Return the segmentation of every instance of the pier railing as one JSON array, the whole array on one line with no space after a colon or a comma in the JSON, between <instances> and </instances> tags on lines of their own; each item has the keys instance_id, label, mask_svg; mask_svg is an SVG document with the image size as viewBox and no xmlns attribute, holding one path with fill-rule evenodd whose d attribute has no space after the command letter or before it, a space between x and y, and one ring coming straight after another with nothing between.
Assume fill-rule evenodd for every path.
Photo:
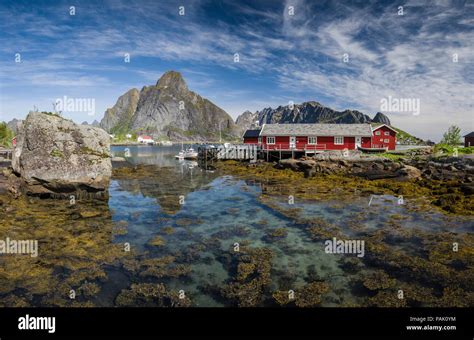
<instances>
[{"instance_id":1,"label":"pier railing","mask_svg":"<svg viewBox=\"0 0 474 340\"><path fill-rule=\"evenodd\" d=\"M261 150L266 151L322 151L326 150L326 144L294 144L294 145L287 143L279 143L277 144L262 144L261 146Z\"/></svg>"},{"instance_id":2,"label":"pier railing","mask_svg":"<svg viewBox=\"0 0 474 340\"><path fill-rule=\"evenodd\" d=\"M256 160L258 153L258 146L254 144L239 144L237 145L231 145L227 147L223 145L218 147L217 146L218 151L217 155L218 159L223 159L246 160Z\"/></svg>"},{"instance_id":3,"label":"pier railing","mask_svg":"<svg viewBox=\"0 0 474 340\"><path fill-rule=\"evenodd\" d=\"M0 146L0 158L7 159L12 159L13 150L12 149L8 149L2 148Z\"/></svg>"},{"instance_id":4,"label":"pier railing","mask_svg":"<svg viewBox=\"0 0 474 340\"><path fill-rule=\"evenodd\" d=\"M307 151L322 151L326 150L326 144L307 144L304 146L304 150Z\"/></svg>"},{"instance_id":5,"label":"pier railing","mask_svg":"<svg viewBox=\"0 0 474 340\"><path fill-rule=\"evenodd\" d=\"M217 160L224 160L228 159L237 160L243 160L256 161L258 157L258 153L260 149L257 144L233 144L228 146L222 145L215 147L202 146L198 148L198 162L203 165L207 168L213 162Z\"/></svg>"}]
</instances>

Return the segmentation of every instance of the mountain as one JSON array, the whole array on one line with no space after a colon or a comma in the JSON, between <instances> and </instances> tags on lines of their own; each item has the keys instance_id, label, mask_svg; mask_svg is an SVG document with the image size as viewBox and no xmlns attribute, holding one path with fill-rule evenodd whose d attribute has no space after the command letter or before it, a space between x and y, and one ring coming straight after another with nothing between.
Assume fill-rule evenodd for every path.
<instances>
[{"instance_id":1,"label":"mountain","mask_svg":"<svg viewBox=\"0 0 474 340\"><path fill-rule=\"evenodd\" d=\"M15 118L7 123L8 128L16 134L18 129L17 125L22 121L20 120Z\"/></svg>"},{"instance_id":2,"label":"mountain","mask_svg":"<svg viewBox=\"0 0 474 340\"><path fill-rule=\"evenodd\" d=\"M94 127L100 127L100 123L96 120L94 120L90 125Z\"/></svg>"},{"instance_id":3,"label":"mountain","mask_svg":"<svg viewBox=\"0 0 474 340\"><path fill-rule=\"evenodd\" d=\"M240 137L238 128L231 117L223 110L208 100L189 90L181 74L175 71L168 71L157 81L156 85L144 86L140 91L133 89L122 95L114 106L106 111L100 125L104 129L110 133L120 134L130 132L150 134L154 139L189 140L218 140L221 134L223 139L234 139Z\"/></svg>"},{"instance_id":4,"label":"mountain","mask_svg":"<svg viewBox=\"0 0 474 340\"><path fill-rule=\"evenodd\" d=\"M389 125L391 125L391 123L388 117L384 114L380 112L377 112L377 113L373 119L372 122L375 123L379 123Z\"/></svg>"},{"instance_id":5,"label":"mountain","mask_svg":"<svg viewBox=\"0 0 474 340\"><path fill-rule=\"evenodd\" d=\"M111 108L107 109L105 113L103 118L100 123L100 127L110 133L124 134L129 132L131 120L136 110L140 94L137 89L133 88L118 98L116 104Z\"/></svg>"},{"instance_id":6,"label":"mountain","mask_svg":"<svg viewBox=\"0 0 474 340\"><path fill-rule=\"evenodd\" d=\"M236 118L236 124L239 128L242 135L248 128L258 127L257 113L253 113L247 110Z\"/></svg>"},{"instance_id":7,"label":"mountain","mask_svg":"<svg viewBox=\"0 0 474 340\"><path fill-rule=\"evenodd\" d=\"M81 125L84 125L96 127L101 127L99 122L96 120L95 120L90 124L86 121L82 122Z\"/></svg>"},{"instance_id":8,"label":"mountain","mask_svg":"<svg viewBox=\"0 0 474 340\"><path fill-rule=\"evenodd\" d=\"M390 121L387 116L382 113L378 112L372 120L368 115L356 110L337 111L322 105L314 100L300 104L294 104L293 107L288 106L280 106L276 109L268 108L252 113L247 111L240 115L236 120L237 124L242 131L251 127L250 122L258 120L259 124L270 123L337 123L343 123L347 124L356 123L369 123L376 122L390 125Z\"/></svg>"}]
</instances>

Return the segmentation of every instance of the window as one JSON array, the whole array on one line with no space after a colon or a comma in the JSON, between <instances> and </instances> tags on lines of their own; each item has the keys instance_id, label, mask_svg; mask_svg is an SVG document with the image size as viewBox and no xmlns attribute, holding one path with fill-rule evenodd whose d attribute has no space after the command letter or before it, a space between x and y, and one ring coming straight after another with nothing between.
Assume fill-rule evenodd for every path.
<instances>
[{"instance_id":1,"label":"window","mask_svg":"<svg viewBox=\"0 0 474 340\"><path fill-rule=\"evenodd\" d=\"M334 144L337 145L343 145L344 143L344 137L340 136L336 136L335 138L334 136Z\"/></svg>"},{"instance_id":2,"label":"window","mask_svg":"<svg viewBox=\"0 0 474 340\"><path fill-rule=\"evenodd\" d=\"M376 135L380 135L381 134L380 131L376 131L375 134Z\"/></svg>"},{"instance_id":3,"label":"window","mask_svg":"<svg viewBox=\"0 0 474 340\"><path fill-rule=\"evenodd\" d=\"M384 134L385 136L389 136L390 134L390 132L389 131L385 131Z\"/></svg>"},{"instance_id":4,"label":"window","mask_svg":"<svg viewBox=\"0 0 474 340\"><path fill-rule=\"evenodd\" d=\"M313 145L317 144L317 137L308 137L308 144L313 144Z\"/></svg>"},{"instance_id":5,"label":"window","mask_svg":"<svg viewBox=\"0 0 474 340\"><path fill-rule=\"evenodd\" d=\"M267 144L275 144L275 137L267 137Z\"/></svg>"},{"instance_id":6,"label":"window","mask_svg":"<svg viewBox=\"0 0 474 340\"><path fill-rule=\"evenodd\" d=\"M384 139L384 143L389 143L389 139Z\"/></svg>"},{"instance_id":7,"label":"window","mask_svg":"<svg viewBox=\"0 0 474 340\"><path fill-rule=\"evenodd\" d=\"M258 137L258 144L261 144L262 142L262 137Z\"/></svg>"}]
</instances>

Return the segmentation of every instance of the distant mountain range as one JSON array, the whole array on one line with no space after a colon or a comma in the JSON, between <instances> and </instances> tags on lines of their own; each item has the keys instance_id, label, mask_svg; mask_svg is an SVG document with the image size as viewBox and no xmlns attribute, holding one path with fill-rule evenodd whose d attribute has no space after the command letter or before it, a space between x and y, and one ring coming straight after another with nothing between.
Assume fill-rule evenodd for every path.
<instances>
[{"instance_id":1,"label":"distant mountain range","mask_svg":"<svg viewBox=\"0 0 474 340\"><path fill-rule=\"evenodd\" d=\"M17 124L22 121L16 118L12 120L7 123L8 128L14 132L16 134L18 129L17 128Z\"/></svg>"},{"instance_id":2,"label":"distant mountain range","mask_svg":"<svg viewBox=\"0 0 474 340\"><path fill-rule=\"evenodd\" d=\"M82 122L81 126L82 125L87 125L95 127L100 127L100 123L96 120L95 119L92 123L88 123L87 121Z\"/></svg>"},{"instance_id":3,"label":"distant mountain range","mask_svg":"<svg viewBox=\"0 0 474 340\"><path fill-rule=\"evenodd\" d=\"M142 87L141 91L132 88L120 97L112 108L107 109L103 118L100 123L101 127L110 133L117 134L123 134L131 132L148 134L156 139L185 140L218 140L222 135L222 139L234 139L239 138L240 132L230 115L208 100L189 90L181 74L174 71L167 71L158 81L155 85Z\"/></svg>"},{"instance_id":4,"label":"distant mountain range","mask_svg":"<svg viewBox=\"0 0 474 340\"><path fill-rule=\"evenodd\" d=\"M236 123L242 132L255 125L269 124L314 123L352 124L359 123L381 123L391 125L389 118L379 111L373 119L361 112L354 110L337 111L322 105L314 101L309 101L301 104L296 104L284 106L280 106L276 109L268 108L254 112L246 111L237 118Z\"/></svg>"},{"instance_id":5,"label":"distant mountain range","mask_svg":"<svg viewBox=\"0 0 474 340\"><path fill-rule=\"evenodd\" d=\"M106 110L104 116L100 122L95 121L90 125L99 126L111 134L122 135L130 133L151 135L155 140L166 139L177 141L217 141L221 136L223 140L238 140L247 129L271 123L287 124L296 123L380 123L391 125L390 119L384 114L379 112L372 118L362 112L355 110L336 111L315 101L310 101L299 104L280 106L274 109L268 108L254 112L246 111L237 117L235 123L230 115L207 99L189 90L181 74L175 71L168 71L162 75L155 85L145 86L140 90L134 88L121 95L113 107ZM15 119L7 124L14 132L19 121Z\"/></svg>"}]
</instances>

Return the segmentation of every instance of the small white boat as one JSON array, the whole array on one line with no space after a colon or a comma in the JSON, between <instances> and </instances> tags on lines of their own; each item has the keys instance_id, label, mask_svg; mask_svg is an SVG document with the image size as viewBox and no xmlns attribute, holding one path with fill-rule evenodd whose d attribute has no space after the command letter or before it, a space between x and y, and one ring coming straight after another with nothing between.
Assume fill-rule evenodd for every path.
<instances>
[{"instance_id":1,"label":"small white boat","mask_svg":"<svg viewBox=\"0 0 474 340\"><path fill-rule=\"evenodd\" d=\"M171 146L174 144L170 141L162 141L161 144L163 146Z\"/></svg>"},{"instance_id":2,"label":"small white boat","mask_svg":"<svg viewBox=\"0 0 474 340\"><path fill-rule=\"evenodd\" d=\"M181 160L185 159L184 158L185 151L183 150L181 150L176 156L175 154L175 158Z\"/></svg>"},{"instance_id":3,"label":"small white boat","mask_svg":"<svg viewBox=\"0 0 474 340\"><path fill-rule=\"evenodd\" d=\"M198 153L192 148L190 148L185 151L184 159L197 159L198 155Z\"/></svg>"},{"instance_id":4,"label":"small white boat","mask_svg":"<svg viewBox=\"0 0 474 340\"><path fill-rule=\"evenodd\" d=\"M223 144L225 148L229 148L231 145L231 144L226 142L226 143Z\"/></svg>"},{"instance_id":5,"label":"small white boat","mask_svg":"<svg viewBox=\"0 0 474 340\"><path fill-rule=\"evenodd\" d=\"M193 148L189 148L185 150L181 150L178 154L179 155L175 155L175 158L182 160L183 159L191 159L189 160L197 159L198 154Z\"/></svg>"}]
</instances>

